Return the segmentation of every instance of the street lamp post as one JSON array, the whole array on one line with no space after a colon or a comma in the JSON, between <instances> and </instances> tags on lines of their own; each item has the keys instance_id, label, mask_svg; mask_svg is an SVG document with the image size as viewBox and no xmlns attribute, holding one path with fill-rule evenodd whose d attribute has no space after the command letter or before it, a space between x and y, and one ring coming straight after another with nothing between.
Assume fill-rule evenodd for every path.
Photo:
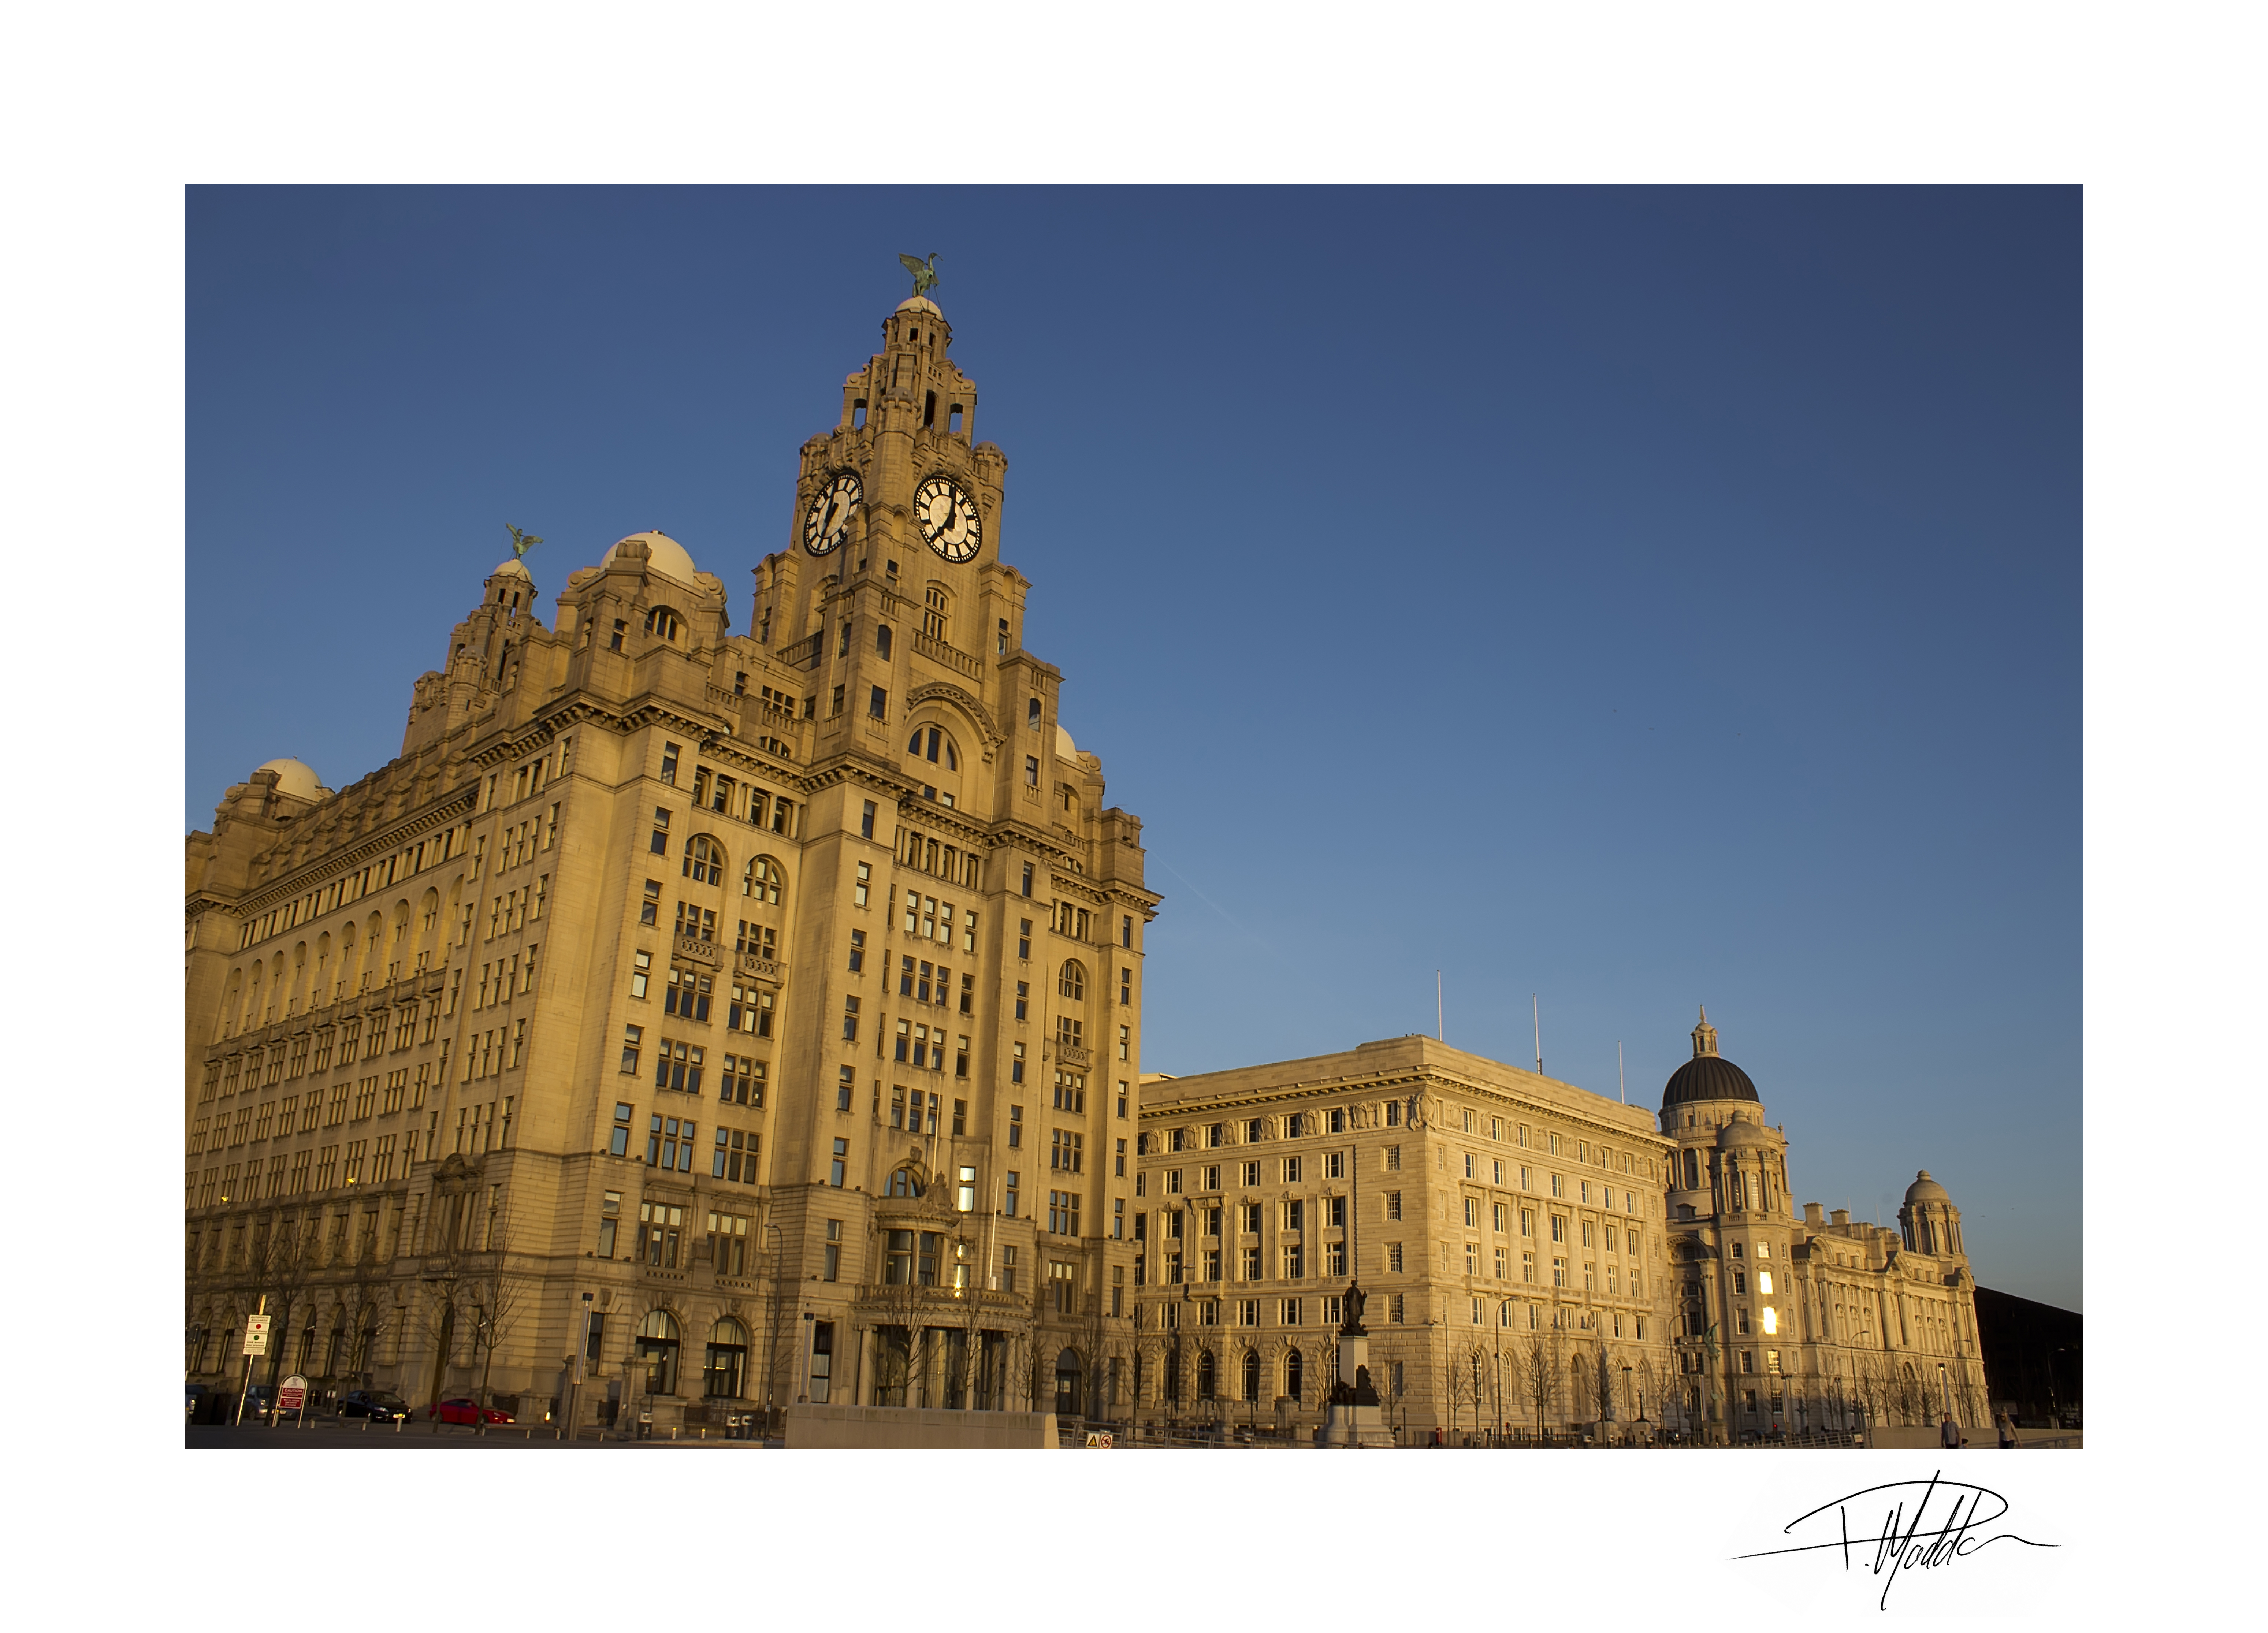
<instances>
[{"instance_id":1,"label":"street lamp post","mask_svg":"<svg viewBox=\"0 0 2268 1633\"><path fill-rule=\"evenodd\" d=\"M779 1225L768 1221L763 1229L773 1245L770 1249L770 1288L766 1307L765 1403L767 1416L766 1433L772 1432L771 1414L776 1405L775 1382L777 1349L777 1323L780 1298L781 1250L778 1245L783 1239Z\"/></svg>"}]
</instances>

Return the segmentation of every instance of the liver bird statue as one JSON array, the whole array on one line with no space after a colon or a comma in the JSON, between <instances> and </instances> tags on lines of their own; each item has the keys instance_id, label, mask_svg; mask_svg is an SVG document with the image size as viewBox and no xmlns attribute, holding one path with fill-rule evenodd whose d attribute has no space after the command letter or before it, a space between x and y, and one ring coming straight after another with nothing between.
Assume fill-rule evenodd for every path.
<instances>
[{"instance_id":1,"label":"liver bird statue","mask_svg":"<svg viewBox=\"0 0 2268 1633\"><path fill-rule=\"evenodd\" d=\"M938 254L932 251L925 264L920 258L902 254L899 256L902 265L911 274L913 280L913 293L916 298L922 297L939 282L934 266Z\"/></svg>"},{"instance_id":2,"label":"liver bird statue","mask_svg":"<svg viewBox=\"0 0 2268 1633\"><path fill-rule=\"evenodd\" d=\"M512 544L515 561L521 559L529 549L543 541L541 537L524 533L516 526L507 524L507 529L512 538Z\"/></svg>"}]
</instances>

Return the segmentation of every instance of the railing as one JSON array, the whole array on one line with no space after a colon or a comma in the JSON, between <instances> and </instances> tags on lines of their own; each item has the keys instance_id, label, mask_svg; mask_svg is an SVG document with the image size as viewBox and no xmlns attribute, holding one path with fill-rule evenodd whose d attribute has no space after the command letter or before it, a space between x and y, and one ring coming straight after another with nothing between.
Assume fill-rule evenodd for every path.
<instances>
[{"instance_id":1,"label":"railing","mask_svg":"<svg viewBox=\"0 0 2268 1633\"><path fill-rule=\"evenodd\" d=\"M820 658L824 635L822 629L781 649L778 654L778 661L790 667L815 667Z\"/></svg>"},{"instance_id":2,"label":"railing","mask_svg":"<svg viewBox=\"0 0 2268 1633\"><path fill-rule=\"evenodd\" d=\"M1086 1070L1092 1063L1092 1052L1078 1045L1057 1040L1053 1046L1055 1055L1068 1065Z\"/></svg>"},{"instance_id":3,"label":"railing","mask_svg":"<svg viewBox=\"0 0 2268 1633\"><path fill-rule=\"evenodd\" d=\"M673 949L675 954L713 967L720 967L723 962L723 953L718 945L697 938L685 935L678 935L674 938Z\"/></svg>"},{"instance_id":4,"label":"railing","mask_svg":"<svg viewBox=\"0 0 2268 1633\"><path fill-rule=\"evenodd\" d=\"M973 679L981 678L982 666L976 658L926 633L916 631L912 637L916 651L947 666Z\"/></svg>"},{"instance_id":5,"label":"railing","mask_svg":"<svg viewBox=\"0 0 2268 1633\"><path fill-rule=\"evenodd\" d=\"M742 953L735 955L734 960L735 967L742 973L754 975L777 983L784 982L785 967L778 961L763 958L756 954Z\"/></svg>"}]
</instances>

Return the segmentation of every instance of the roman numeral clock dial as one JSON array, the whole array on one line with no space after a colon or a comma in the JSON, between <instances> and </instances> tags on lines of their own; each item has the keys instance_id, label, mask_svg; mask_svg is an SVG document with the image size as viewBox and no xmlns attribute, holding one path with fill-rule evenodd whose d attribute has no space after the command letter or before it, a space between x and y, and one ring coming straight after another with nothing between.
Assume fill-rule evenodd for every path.
<instances>
[{"instance_id":1,"label":"roman numeral clock dial","mask_svg":"<svg viewBox=\"0 0 2268 1633\"><path fill-rule=\"evenodd\" d=\"M861 484L857 474L846 471L836 474L828 484L814 495L806 511L803 527L803 545L813 555L823 555L839 547L847 537L850 516L861 501Z\"/></svg>"},{"instance_id":2,"label":"roman numeral clock dial","mask_svg":"<svg viewBox=\"0 0 2268 1633\"><path fill-rule=\"evenodd\" d=\"M941 475L927 479L916 491L913 511L924 542L949 563L966 563L976 554L982 544L982 519L975 502L954 481Z\"/></svg>"}]
</instances>

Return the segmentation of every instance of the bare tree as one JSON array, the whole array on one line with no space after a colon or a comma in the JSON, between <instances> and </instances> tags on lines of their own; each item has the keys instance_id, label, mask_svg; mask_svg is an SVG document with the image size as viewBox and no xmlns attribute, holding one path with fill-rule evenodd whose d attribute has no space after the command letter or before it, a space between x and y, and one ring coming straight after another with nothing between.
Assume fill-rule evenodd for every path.
<instances>
[{"instance_id":1,"label":"bare tree","mask_svg":"<svg viewBox=\"0 0 2268 1633\"><path fill-rule=\"evenodd\" d=\"M1658 1419L1665 1416L1661 1408L1662 1376L1651 1355L1642 1352L1634 1372L1637 1398L1634 1403L1639 1421L1646 1421L1646 1405L1649 1401L1655 1402L1654 1416Z\"/></svg>"},{"instance_id":2,"label":"bare tree","mask_svg":"<svg viewBox=\"0 0 2268 1633\"><path fill-rule=\"evenodd\" d=\"M1605 1342L1602 1341L1595 1344L1591 1361L1594 1394L1600 1407L1599 1418L1603 1423L1615 1419L1615 1378L1613 1364Z\"/></svg>"},{"instance_id":3,"label":"bare tree","mask_svg":"<svg viewBox=\"0 0 2268 1633\"><path fill-rule=\"evenodd\" d=\"M1525 1403L1533 1409L1537 1434L1543 1434L1546 1415L1552 1404L1559 1385L1561 1355L1556 1331L1550 1335L1533 1331L1521 1347L1516 1365Z\"/></svg>"},{"instance_id":4,"label":"bare tree","mask_svg":"<svg viewBox=\"0 0 2268 1633\"><path fill-rule=\"evenodd\" d=\"M1590 1365L1590 1358L1587 1347L1578 1344L1568 1370L1571 1400L1574 1419L1579 1423L1593 1421L1600 1415L1595 1388L1595 1375Z\"/></svg>"},{"instance_id":5,"label":"bare tree","mask_svg":"<svg viewBox=\"0 0 2268 1633\"><path fill-rule=\"evenodd\" d=\"M489 1406L493 1361L497 1349L508 1340L530 1301L538 1295L540 1283L520 1272L512 1261L513 1215L511 1194L490 1187L478 1251L469 1254L461 1290L469 1301L476 1353L482 1365L481 1403Z\"/></svg>"}]
</instances>

